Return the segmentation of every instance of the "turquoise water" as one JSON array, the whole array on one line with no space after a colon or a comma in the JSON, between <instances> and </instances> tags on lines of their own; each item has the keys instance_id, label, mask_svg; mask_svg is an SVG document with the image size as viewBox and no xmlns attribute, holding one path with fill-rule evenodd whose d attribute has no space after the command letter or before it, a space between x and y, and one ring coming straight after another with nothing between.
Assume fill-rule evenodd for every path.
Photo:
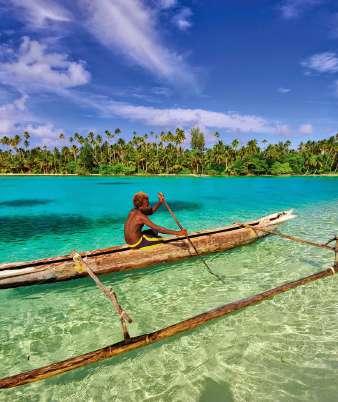
<instances>
[{"instance_id":1,"label":"turquoise water","mask_svg":"<svg viewBox=\"0 0 338 402\"><path fill-rule=\"evenodd\" d=\"M26 400L209 401L336 401L338 368L338 282L337 277L330 277L204 326L189 334L41 382L0 392L0 400ZM182 224L190 230L215 227L285 209L294 208L298 218L283 225L284 232L324 242L338 232L338 177L251 178L198 178L20 177L1 177L0 185L0 262L27 260L67 253L74 249L86 250L123 243L123 220L131 206L133 192L144 190L156 201L156 191L163 191ZM196 259L185 261L135 273L103 276L104 282L114 288L122 304L134 320L129 330L134 335L155 330L222 304L241 298L328 267L333 262L333 253L290 242L274 237L270 237L252 245L207 257L215 272L225 275L226 284L215 281ZM0 291L0 377L12 374L93 350L120 340L119 323L111 306L88 278L69 282ZM152 217L163 226L176 227L168 213L163 210Z\"/></svg>"}]
</instances>

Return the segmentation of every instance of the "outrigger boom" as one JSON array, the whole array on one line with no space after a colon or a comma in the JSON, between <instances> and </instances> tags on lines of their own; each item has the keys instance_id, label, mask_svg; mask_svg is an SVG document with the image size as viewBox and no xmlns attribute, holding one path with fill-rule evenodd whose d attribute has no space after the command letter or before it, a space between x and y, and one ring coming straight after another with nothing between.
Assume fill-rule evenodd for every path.
<instances>
[{"instance_id":1,"label":"outrigger boom","mask_svg":"<svg viewBox=\"0 0 338 402\"><path fill-rule=\"evenodd\" d=\"M37 369L8 377L0 379L0 388L9 388L30 383L48 378L86 365L131 351L141 347L146 346L181 333L191 330L206 323L231 313L259 303L282 293L325 277L331 276L338 272L338 265L335 265L330 268L300 279L295 281L283 284L277 287L255 295L241 300L226 304L170 326L151 333L136 336L94 351L56 363L51 364Z\"/></svg>"}]
</instances>

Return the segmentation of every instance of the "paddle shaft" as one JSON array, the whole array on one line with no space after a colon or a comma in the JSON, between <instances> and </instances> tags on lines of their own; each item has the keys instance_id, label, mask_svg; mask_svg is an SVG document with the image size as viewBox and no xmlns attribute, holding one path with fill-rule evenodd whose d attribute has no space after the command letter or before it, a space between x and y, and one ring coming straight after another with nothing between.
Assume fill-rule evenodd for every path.
<instances>
[{"instance_id":1,"label":"paddle shaft","mask_svg":"<svg viewBox=\"0 0 338 402\"><path fill-rule=\"evenodd\" d=\"M213 272L207 263L204 259L199 253L196 247L193 243L188 234L187 233L186 237L189 243L194 250L196 254L200 259L210 274L214 275L217 279L224 283L225 283L223 279L218 275ZM168 204L163 194L161 193L163 197L163 201L170 214L173 218L179 228L182 230L184 229L180 222L178 220L175 214L172 210L170 206Z\"/></svg>"}]
</instances>

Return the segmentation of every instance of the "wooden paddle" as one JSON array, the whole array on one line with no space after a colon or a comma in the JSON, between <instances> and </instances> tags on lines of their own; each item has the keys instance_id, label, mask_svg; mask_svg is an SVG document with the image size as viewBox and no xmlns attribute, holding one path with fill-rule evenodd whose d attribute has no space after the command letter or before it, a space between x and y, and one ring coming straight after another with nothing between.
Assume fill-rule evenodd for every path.
<instances>
[{"instance_id":1,"label":"wooden paddle","mask_svg":"<svg viewBox=\"0 0 338 402\"><path fill-rule=\"evenodd\" d=\"M194 250L196 254L200 259L208 271L208 272L214 276L223 283L225 284L225 282L222 277L212 271L208 264L205 260L199 253L196 247L193 243L188 234L187 233L186 238L191 246ZM170 206L169 206L163 193L159 193L163 198L163 202L171 216L172 216L178 227L182 230L184 230L183 226L181 224L178 220L175 214L172 210Z\"/></svg>"}]
</instances>

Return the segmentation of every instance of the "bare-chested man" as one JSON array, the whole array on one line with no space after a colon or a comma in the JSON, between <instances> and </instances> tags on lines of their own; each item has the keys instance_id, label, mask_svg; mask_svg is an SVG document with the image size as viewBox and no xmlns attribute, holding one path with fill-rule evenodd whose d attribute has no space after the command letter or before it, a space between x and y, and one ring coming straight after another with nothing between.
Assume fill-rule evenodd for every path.
<instances>
[{"instance_id":1,"label":"bare-chested man","mask_svg":"<svg viewBox=\"0 0 338 402\"><path fill-rule=\"evenodd\" d=\"M162 238L158 236L158 232L165 234L170 234L178 236L186 236L188 232L184 229L178 231L159 226L152 222L147 216L152 214L157 211L157 210L164 201L163 195L160 193L158 194L159 200L152 208L149 203L149 198L147 194L142 192L139 192L134 195L133 199L134 209L131 210L125 223L124 228L125 240L131 247L136 248L144 247L162 242ZM148 226L151 229L141 231L144 225Z\"/></svg>"}]
</instances>

